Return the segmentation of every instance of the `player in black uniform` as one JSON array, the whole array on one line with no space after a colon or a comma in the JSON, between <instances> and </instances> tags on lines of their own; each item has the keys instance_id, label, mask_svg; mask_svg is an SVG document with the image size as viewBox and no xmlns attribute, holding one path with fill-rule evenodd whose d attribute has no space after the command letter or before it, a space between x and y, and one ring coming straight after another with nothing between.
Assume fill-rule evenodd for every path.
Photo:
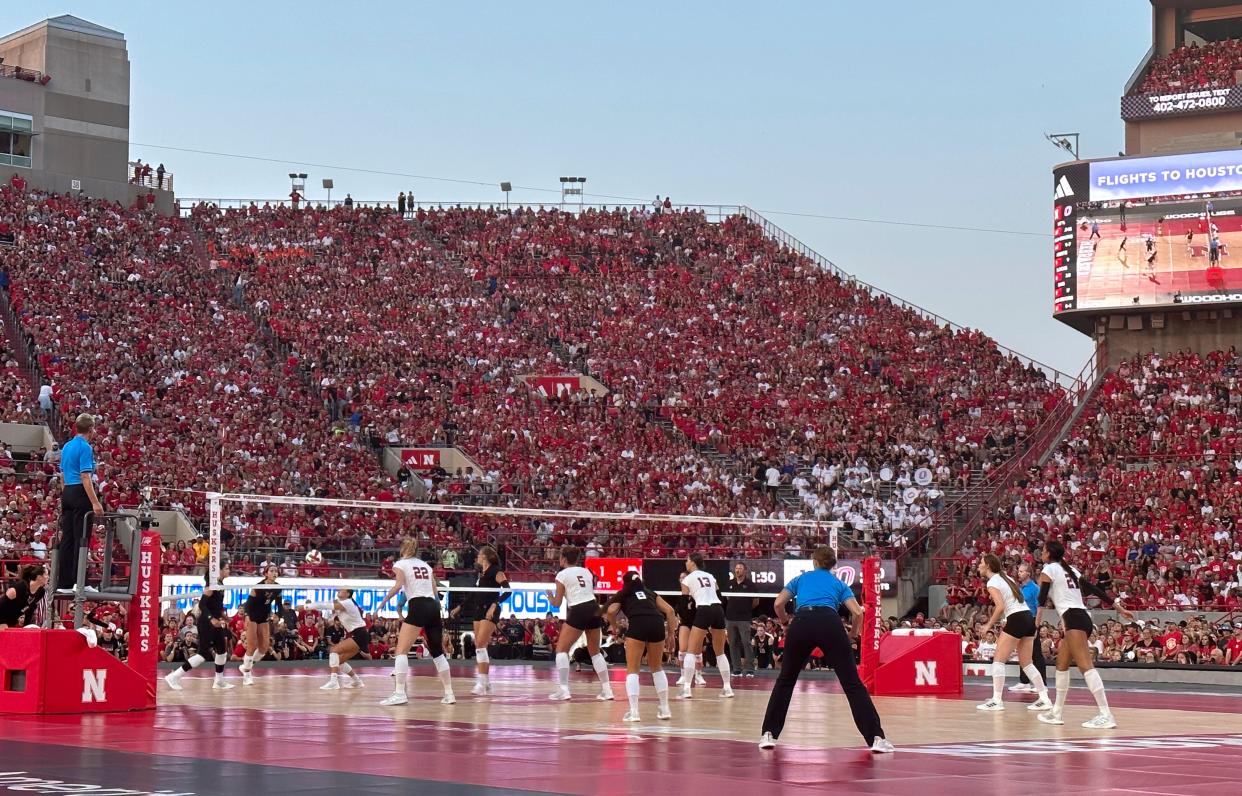
<instances>
[{"instance_id":1,"label":"player in black uniform","mask_svg":"<svg viewBox=\"0 0 1242 796\"><path fill-rule=\"evenodd\" d=\"M624 613L628 624L624 641L627 667L626 687L629 709L622 720L628 722L639 722L639 670L645 653L659 702L658 719L671 720L668 698L668 679L662 667L665 650L671 651L677 619L673 608L657 594L646 587L637 572L626 572L623 581L623 588L609 600L604 613L616 633L620 633L617 614Z\"/></svg>"},{"instance_id":2,"label":"player in black uniform","mask_svg":"<svg viewBox=\"0 0 1242 796\"><path fill-rule=\"evenodd\" d=\"M500 569L497 551L492 546L484 546L479 551L475 561L481 572L476 581L476 587L496 589L488 592L471 592L465 603L466 618L472 620L476 663L476 678L471 693L478 696L491 695L489 645L500 617L500 604L509 593L507 575ZM456 615L460 609L456 607L450 615Z\"/></svg>"},{"instance_id":3,"label":"player in black uniform","mask_svg":"<svg viewBox=\"0 0 1242 796\"><path fill-rule=\"evenodd\" d=\"M681 655L688 649L690 633L697 609L695 602L690 595L683 593L678 598L675 610L679 624L677 638L677 647L675 654L679 661ZM694 678L694 686L705 686L706 682L701 673L696 671ZM679 573L679 585L683 583L688 573L683 571ZM685 673L684 668L677 685L685 685Z\"/></svg>"},{"instance_id":4,"label":"player in black uniform","mask_svg":"<svg viewBox=\"0 0 1242 796\"><path fill-rule=\"evenodd\" d=\"M170 688L178 691L182 690L181 680L184 675L205 662L208 654L212 656L215 668L213 689L222 690L233 689L233 685L227 682L224 676L224 669L228 659L227 618L224 605L224 590L210 588L210 575L204 575L205 587L198 604L199 610L196 623L198 650L180 667L163 678ZM230 575L228 562L221 562L219 576L221 581Z\"/></svg>"},{"instance_id":5,"label":"player in black uniform","mask_svg":"<svg viewBox=\"0 0 1242 796\"><path fill-rule=\"evenodd\" d=\"M272 609L279 611L281 603L281 593L279 589L256 589L251 591L244 604L246 619L245 629L246 637L246 652L240 669L243 675L243 685L253 685L252 671L255 663L270 651L270 629L269 622ZM264 578L258 585L268 586L275 585L279 570L275 565L270 565L264 571Z\"/></svg>"},{"instance_id":6,"label":"player in black uniform","mask_svg":"<svg viewBox=\"0 0 1242 796\"><path fill-rule=\"evenodd\" d=\"M41 565L27 565L22 568L20 580L0 593L0 628L15 628L33 624L36 607L43 601L48 577L46 568Z\"/></svg>"}]
</instances>

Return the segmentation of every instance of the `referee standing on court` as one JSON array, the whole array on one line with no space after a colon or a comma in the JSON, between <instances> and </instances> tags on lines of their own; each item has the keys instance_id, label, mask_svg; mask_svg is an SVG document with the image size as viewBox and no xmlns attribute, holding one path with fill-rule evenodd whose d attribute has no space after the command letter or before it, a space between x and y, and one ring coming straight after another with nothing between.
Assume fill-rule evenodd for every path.
<instances>
[{"instance_id":1,"label":"referee standing on court","mask_svg":"<svg viewBox=\"0 0 1242 796\"><path fill-rule=\"evenodd\" d=\"M76 583L79 549L87 535L86 519L89 514L101 515L103 510L92 481L95 465L93 453L89 438L94 426L94 418L85 412L76 417L75 428L77 433L63 448L60 461L63 486L61 504L61 535L58 547L58 562L57 589L73 589Z\"/></svg>"},{"instance_id":2,"label":"referee standing on court","mask_svg":"<svg viewBox=\"0 0 1242 796\"><path fill-rule=\"evenodd\" d=\"M784 726L790 700L798 678L815 648L823 651L824 661L833 669L846 696L856 725L873 753L894 752L894 747L885 737L877 711L857 672L850 641L838 610L844 606L852 615L852 634L856 636L861 628L863 612L850 589L830 571L836 563L836 554L830 547L820 546L812 553L813 569L792 579L780 593L775 602L775 612L782 622L789 620L785 607L791 599L796 600L797 610L786 631L785 648L780 672L769 700L762 727L760 749L773 749Z\"/></svg>"}]
</instances>

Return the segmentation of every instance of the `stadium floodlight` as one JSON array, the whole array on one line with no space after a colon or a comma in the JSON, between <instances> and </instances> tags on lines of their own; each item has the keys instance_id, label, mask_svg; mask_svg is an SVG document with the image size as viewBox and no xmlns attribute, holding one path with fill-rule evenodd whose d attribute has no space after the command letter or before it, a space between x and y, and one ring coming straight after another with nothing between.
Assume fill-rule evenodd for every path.
<instances>
[{"instance_id":1,"label":"stadium floodlight","mask_svg":"<svg viewBox=\"0 0 1242 796\"><path fill-rule=\"evenodd\" d=\"M510 193L512 189L512 184L508 181L502 181L500 184L500 189L505 195L505 205L508 209L510 201Z\"/></svg>"},{"instance_id":2,"label":"stadium floodlight","mask_svg":"<svg viewBox=\"0 0 1242 796\"><path fill-rule=\"evenodd\" d=\"M583 186L586 181L586 177L576 176L563 176L559 178L561 185L561 204L564 205L568 197L576 197L580 207L583 200Z\"/></svg>"},{"instance_id":3,"label":"stadium floodlight","mask_svg":"<svg viewBox=\"0 0 1242 796\"><path fill-rule=\"evenodd\" d=\"M1074 160L1079 160L1079 133L1057 133L1051 134L1045 133L1043 137L1055 146L1067 152L1073 156Z\"/></svg>"}]
</instances>

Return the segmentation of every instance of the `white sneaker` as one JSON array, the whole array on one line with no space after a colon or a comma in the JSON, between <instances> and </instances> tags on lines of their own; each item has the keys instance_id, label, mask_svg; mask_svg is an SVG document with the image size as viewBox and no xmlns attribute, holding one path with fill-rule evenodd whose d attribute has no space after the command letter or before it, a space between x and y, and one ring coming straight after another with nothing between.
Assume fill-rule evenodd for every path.
<instances>
[{"instance_id":1,"label":"white sneaker","mask_svg":"<svg viewBox=\"0 0 1242 796\"><path fill-rule=\"evenodd\" d=\"M885 738L876 738L871 747L870 746L870 751L874 753L895 753L895 746Z\"/></svg>"},{"instance_id":2,"label":"white sneaker","mask_svg":"<svg viewBox=\"0 0 1242 796\"><path fill-rule=\"evenodd\" d=\"M668 705L663 705L658 708L657 715L657 720L671 720L672 716L671 710Z\"/></svg>"},{"instance_id":3,"label":"white sneaker","mask_svg":"<svg viewBox=\"0 0 1242 796\"><path fill-rule=\"evenodd\" d=\"M393 693L388 697L381 701L379 705L386 706L396 706L408 704L408 695L401 693Z\"/></svg>"},{"instance_id":4,"label":"white sneaker","mask_svg":"<svg viewBox=\"0 0 1242 796\"><path fill-rule=\"evenodd\" d=\"M341 685L337 679L330 679L329 681L320 687L320 690L341 690Z\"/></svg>"},{"instance_id":5,"label":"white sneaker","mask_svg":"<svg viewBox=\"0 0 1242 796\"><path fill-rule=\"evenodd\" d=\"M1118 727L1115 719L1111 713L1102 713L1082 724L1081 727L1089 729L1112 729Z\"/></svg>"},{"instance_id":6,"label":"white sneaker","mask_svg":"<svg viewBox=\"0 0 1242 796\"><path fill-rule=\"evenodd\" d=\"M687 685L683 685L680 691L677 695L676 699L687 700L692 699L692 691L691 687Z\"/></svg>"},{"instance_id":7,"label":"white sneaker","mask_svg":"<svg viewBox=\"0 0 1242 796\"><path fill-rule=\"evenodd\" d=\"M348 678L341 688L350 689L359 689L364 687L364 683L360 677L355 675Z\"/></svg>"},{"instance_id":8,"label":"white sneaker","mask_svg":"<svg viewBox=\"0 0 1242 796\"><path fill-rule=\"evenodd\" d=\"M734 698L735 695L733 689L730 687L723 687L719 697L723 698Z\"/></svg>"},{"instance_id":9,"label":"white sneaker","mask_svg":"<svg viewBox=\"0 0 1242 796\"><path fill-rule=\"evenodd\" d=\"M1017 683L1010 686L1008 690L1014 693L1033 693L1034 691L1032 685L1021 683Z\"/></svg>"},{"instance_id":10,"label":"white sneaker","mask_svg":"<svg viewBox=\"0 0 1242 796\"><path fill-rule=\"evenodd\" d=\"M622 722L628 722L632 723L641 721L639 714L635 711L630 710L625 713L622 718Z\"/></svg>"},{"instance_id":11,"label":"white sneaker","mask_svg":"<svg viewBox=\"0 0 1242 796\"><path fill-rule=\"evenodd\" d=\"M976 709L982 711L998 712L1005 710L1003 703L1002 702L993 698L976 706Z\"/></svg>"},{"instance_id":12,"label":"white sneaker","mask_svg":"<svg viewBox=\"0 0 1242 796\"><path fill-rule=\"evenodd\" d=\"M1039 698L1036 702L1027 705L1027 710L1034 711L1046 711L1053 708L1053 702L1045 695Z\"/></svg>"},{"instance_id":13,"label":"white sneaker","mask_svg":"<svg viewBox=\"0 0 1242 796\"><path fill-rule=\"evenodd\" d=\"M180 683L180 673L182 670L178 669L163 678L169 688L175 691L182 691L183 687Z\"/></svg>"},{"instance_id":14,"label":"white sneaker","mask_svg":"<svg viewBox=\"0 0 1242 796\"><path fill-rule=\"evenodd\" d=\"M1064 721L1062 717L1062 714L1054 709L1038 715L1037 718L1041 722L1052 725L1063 725Z\"/></svg>"},{"instance_id":15,"label":"white sneaker","mask_svg":"<svg viewBox=\"0 0 1242 796\"><path fill-rule=\"evenodd\" d=\"M254 679L252 673L248 671L243 673L243 686L250 686L254 685Z\"/></svg>"},{"instance_id":16,"label":"white sneaker","mask_svg":"<svg viewBox=\"0 0 1242 796\"><path fill-rule=\"evenodd\" d=\"M696 672L694 679L694 686L705 687L706 685L706 681L701 673Z\"/></svg>"},{"instance_id":17,"label":"white sneaker","mask_svg":"<svg viewBox=\"0 0 1242 796\"><path fill-rule=\"evenodd\" d=\"M471 694L477 696L482 696L487 695L488 691L487 687L480 681L476 681L471 690Z\"/></svg>"},{"instance_id":18,"label":"white sneaker","mask_svg":"<svg viewBox=\"0 0 1242 796\"><path fill-rule=\"evenodd\" d=\"M448 693L443 696L441 700L441 704L447 705L451 705L456 704L456 700L455 695L451 693Z\"/></svg>"},{"instance_id":19,"label":"white sneaker","mask_svg":"<svg viewBox=\"0 0 1242 796\"><path fill-rule=\"evenodd\" d=\"M233 684L222 678L213 681L213 690L230 690L236 687Z\"/></svg>"},{"instance_id":20,"label":"white sneaker","mask_svg":"<svg viewBox=\"0 0 1242 796\"><path fill-rule=\"evenodd\" d=\"M611 701L615 700L615 696L610 688L606 688L596 695L596 701Z\"/></svg>"},{"instance_id":21,"label":"white sneaker","mask_svg":"<svg viewBox=\"0 0 1242 796\"><path fill-rule=\"evenodd\" d=\"M548 696L549 699L555 701L568 701L573 697L569 689L559 688Z\"/></svg>"},{"instance_id":22,"label":"white sneaker","mask_svg":"<svg viewBox=\"0 0 1242 796\"><path fill-rule=\"evenodd\" d=\"M764 732L762 735L758 745L760 749L772 749L776 747L776 740L770 732Z\"/></svg>"}]
</instances>

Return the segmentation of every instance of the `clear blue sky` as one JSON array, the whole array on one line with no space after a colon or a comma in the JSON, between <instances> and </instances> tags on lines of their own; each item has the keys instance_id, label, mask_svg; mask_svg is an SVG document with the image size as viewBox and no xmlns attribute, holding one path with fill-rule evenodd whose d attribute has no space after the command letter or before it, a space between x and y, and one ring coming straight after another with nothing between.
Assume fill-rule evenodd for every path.
<instances>
[{"instance_id":1,"label":"clear blue sky","mask_svg":"<svg viewBox=\"0 0 1242 796\"><path fill-rule=\"evenodd\" d=\"M1050 319L1050 242L1051 166L1064 159L1041 136L1045 132L1081 131L1084 157L1114 156L1124 143L1117 97L1150 42L1150 7L1142 1L1077 4L969 2L940 3L738 2L522 3L158 2L33 2L0 8L0 29L13 30L67 12L125 32L132 64L131 154L173 170L179 196L273 198L287 194L290 169L336 180L335 196L388 200L405 189L426 200L499 200L498 188L188 154L149 147L163 145L379 170L556 189L560 174L586 175L588 193L647 198L659 193L679 202L746 204L756 209L1013 230L1036 236L963 232L770 214L771 219L850 273L1066 371L1077 372L1089 352L1089 339ZM556 194L515 190L513 200L547 201Z\"/></svg>"}]
</instances>

